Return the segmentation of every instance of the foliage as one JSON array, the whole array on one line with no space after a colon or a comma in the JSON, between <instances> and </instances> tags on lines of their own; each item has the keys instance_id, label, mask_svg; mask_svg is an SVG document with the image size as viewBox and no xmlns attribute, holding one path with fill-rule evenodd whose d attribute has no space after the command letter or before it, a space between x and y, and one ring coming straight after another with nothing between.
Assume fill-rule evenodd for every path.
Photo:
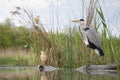
<instances>
[{"instance_id":1,"label":"foliage","mask_svg":"<svg viewBox=\"0 0 120 80\"><path fill-rule=\"evenodd\" d=\"M24 56L18 55L17 59L19 62L19 60L23 62L21 64L28 65L36 65L41 64L40 55L40 51L42 50L46 52L47 54L47 58L46 65L49 65L57 67L65 67L69 68L78 67L82 65L85 65L91 59L94 64L98 64L115 63L119 63L120 61L120 57L119 59L120 53L119 55L120 51L119 49L120 45L119 46L120 38L118 37L114 37L111 33L111 32L107 27L107 26L103 12L100 5L95 3L97 3L98 2L93 2L97 5L92 6L92 8L90 9L96 9L96 14L98 15L94 17L94 10L91 10L92 11L87 18L90 18L88 22L89 26L91 24L92 20L93 19L98 20L98 24L93 25L97 27L97 31L101 26L102 23L102 30L101 39L103 44L103 48L105 55L104 57L98 58L94 51L87 48L81 39L81 38L78 32L77 32L70 26L67 28L65 33L61 32L60 33L57 29L56 32L52 32L54 31L47 32L42 29L43 27L43 26L39 24L39 19L37 23L37 25L33 20L33 14L28 10L24 10L24 12L29 18L33 26L32 30L21 26L22 27L13 27L10 22L9 20L6 20L5 24L0 24L0 48L4 48L3 49L7 48L16 47L20 47L24 48L24 45L28 45L28 49L32 52L29 57L28 59L24 58ZM10 58L5 58L12 61L15 61ZM93 54L92 59L90 58L90 54ZM8 60L5 60L6 64L7 63L6 61ZM17 64L17 65L21 65L19 64ZM90 0L93 1L95 0Z\"/></svg>"},{"instance_id":2,"label":"foliage","mask_svg":"<svg viewBox=\"0 0 120 80\"><path fill-rule=\"evenodd\" d=\"M29 44L28 41L29 30L24 27L20 26L22 27L14 27L7 24L8 25L4 24L0 24L0 48L4 48L2 49L6 48L13 47L24 47L24 45Z\"/></svg>"}]
</instances>

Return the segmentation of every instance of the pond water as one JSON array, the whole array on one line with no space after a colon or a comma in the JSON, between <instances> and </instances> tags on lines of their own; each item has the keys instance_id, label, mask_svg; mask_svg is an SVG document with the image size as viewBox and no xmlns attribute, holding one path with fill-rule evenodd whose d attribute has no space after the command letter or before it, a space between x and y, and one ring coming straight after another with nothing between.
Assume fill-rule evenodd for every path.
<instances>
[{"instance_id":1,"label":"pond water","mask_svg":"<svg viewBox=\"0 0 120 80\"><path fill-rule=\"evenodd\" d=\"M117 72L105 71L107 72L99 72L101 71L97 72L93 71L94 72L90 71L89 73L85 73L80 71L78 71L74 69L58 69L52 70L48 71L50 70L44 71L40 71L34 67L0 67L0 80L119 80L120 77L119 76Z\"/></svg>"}]
</instances>

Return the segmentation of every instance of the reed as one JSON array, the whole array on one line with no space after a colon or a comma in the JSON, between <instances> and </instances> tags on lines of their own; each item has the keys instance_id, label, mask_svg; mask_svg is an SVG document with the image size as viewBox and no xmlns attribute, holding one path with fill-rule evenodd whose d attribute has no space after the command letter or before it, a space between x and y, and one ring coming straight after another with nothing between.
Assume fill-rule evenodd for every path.
<instances>
[{"instance_id":1,"label":"reed","mask_svg":"<svg viewBox=\"0 0 120 80\"><path fill-rule=\"evenodd\" d=\"M36 65L41 64L40 56L40 52L43 51L45 52L47 56L47 60L45 64L46 65L48 65L56 67L73 68L81 66L86 64L90 58L90 53L91 53L93 54L92 61L95 64L100 64L115 63L119 63L120 61L120 57L119 59L120 53L119 46L120 48L120 38L112 36L111 31L108 29L104 15L104 14L98 0L92 0L90 1L88 10L89 8L87 19L87 25L89 25L93 23L95 23L94 25L97 31L99 32L99 28L103 27L102 28L101 39L102 39L103 47L105 55L104 57L98 57L93 50L92 52L91 51L91 50L85 46L78 32L69 26L70 27L65 30L65 34L64 32L59 32L57 29L55 33L54 31L46 32L47 31L43 30L44 26L40 24L42 23L38 20L36 24L34 21L34 17L30 10L25 10L25 14L28 16L27 20L28 18L31 22L33 27L29 37L31 39L28 41L32 42L30 44L30 52L29 57L23 58L26 56L22 55L17 55L17 59L20 61L24 62L26 63L20 63L18 64L29 65ZM6 58L6 60L8 59L10 58ZM15 64L17 63L12 63ZM4 57L6 57L5 55ZM15 57L14 55L13 57Z\"/></svg>"}]
</instances>

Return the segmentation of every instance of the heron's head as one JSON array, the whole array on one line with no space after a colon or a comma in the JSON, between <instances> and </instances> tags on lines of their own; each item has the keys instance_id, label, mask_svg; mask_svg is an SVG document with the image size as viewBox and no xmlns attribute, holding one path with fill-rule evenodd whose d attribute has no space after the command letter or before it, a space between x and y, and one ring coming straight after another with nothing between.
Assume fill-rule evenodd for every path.
<instances>
[{"instance_id":1,"label":"heron's head","mask_svg":"<svg viewBox=\"0 0 120 80\"><path fill-rule=\"evenodd\" d=\"M72 22L79 23L80 23L80 24L84 22L84 19L81 19L77 20L72 20Z\"/></svg>"},{"instance_id":2,"label":"heron's head","mask_svg":"<svg viewBox=\"0 0 120 80\"><path fill-rule=\"evenodd\" d=\"M73 20L72 22L78 23L83 22L84 22L84 19L80 19L78 20Z\"/></svg>"}]
</instances>

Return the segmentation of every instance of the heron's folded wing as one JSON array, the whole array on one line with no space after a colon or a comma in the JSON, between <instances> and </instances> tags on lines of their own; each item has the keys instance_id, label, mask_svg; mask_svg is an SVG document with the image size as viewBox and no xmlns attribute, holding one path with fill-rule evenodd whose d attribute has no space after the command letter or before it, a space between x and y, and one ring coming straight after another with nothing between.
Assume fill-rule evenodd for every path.
<instances>
[{"instance_id":1,"label":"heron's folded wing","mask_svg":"<svg viewBox=\"0 0 120 80\"><path fill-rule=\"evenodd\" d=\"M100 36L93 28L89 27L89 28L90 29L86 30L86 34L90 42L97 46L98 48L102 49L102 46Z\"/></svg>"}]
</instances>

